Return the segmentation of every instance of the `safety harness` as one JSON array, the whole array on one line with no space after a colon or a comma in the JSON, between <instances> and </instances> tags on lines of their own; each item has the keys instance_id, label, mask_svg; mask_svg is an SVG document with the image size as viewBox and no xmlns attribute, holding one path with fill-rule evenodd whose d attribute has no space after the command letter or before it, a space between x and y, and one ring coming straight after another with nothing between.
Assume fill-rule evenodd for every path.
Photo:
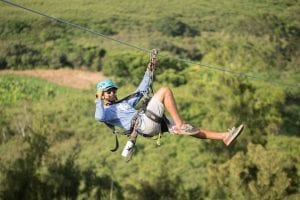
<instances>
[{"instance_id":1,"label":"safety harness","mask_svg":"<svg viewBox=\"0 0 300 200\"><path fill-rule=\"evenodd\" d=\"M148 94L154 95L153 86L153 72L156 66L157 62L157 58L158 50L154 49L150 51L150 63L149 67L151 72L150 77L149 91L145 94L143 94L144 99L142 101L141 105L131 122L131 126L130 130L121 131L121 134L128 136L128 141L122 153L123 156L126 157L126 161L132 160L131 159L134 152L135 145L137 138L138 135L141 135L145 137L153 137L151 134L151 136L146 134L140 133L137 131L138 119L141 113L143 113L150 119L155 122L160 124L161 126L161 131L158 136L157 140L157 144L160 145L160 143L161 133L169 131L168 130L168 125L169 121L165 115L164 114L162 118L149 110L147 110L147 106L152 97ZM119 131L112 125L107 123L105 123L112 131L113 134L115 134L115 147L110 151L114 152L118 150L119 146L118 135ZM114 104L127 100L135 96L140 95L140 92L136 92L129 95L124 98L113 103ZM128 154L124 155L124 151L128 152ZM129 143L132 145L128 146L128 144Z\"/></svg>"}]
</instances>

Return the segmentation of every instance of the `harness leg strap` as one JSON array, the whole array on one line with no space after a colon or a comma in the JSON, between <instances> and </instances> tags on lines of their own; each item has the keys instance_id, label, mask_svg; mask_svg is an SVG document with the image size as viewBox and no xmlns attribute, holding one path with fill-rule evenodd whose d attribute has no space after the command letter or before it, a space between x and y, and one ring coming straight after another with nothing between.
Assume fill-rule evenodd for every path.
<instances>
[{"instance_id":1,"label":"harness leg strap","mask_svg":"<svg viewBox=\"0 0 300 200\"><path fill-rule=\"evenodd\" d=\"M146 116L150 119L155 122L160 123L162 122L163 118L157 115L153 112L150 110L146 110L145 113Z\"/></svg>"}]
</instances>

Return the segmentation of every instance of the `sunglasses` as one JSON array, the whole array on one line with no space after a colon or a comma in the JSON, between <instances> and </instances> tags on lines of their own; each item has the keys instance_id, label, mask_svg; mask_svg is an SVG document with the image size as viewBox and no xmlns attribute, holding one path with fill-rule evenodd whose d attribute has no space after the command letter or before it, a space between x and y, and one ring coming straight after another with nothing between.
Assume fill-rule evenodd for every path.
<instances>
[{"instance_id":1,"label":"sunglasses","mask_svg":"<svg viewBox=\"0 0 300 200\"><path fill-rule=\"evenodd\" d=\"M105 92L109 94L113 93L116 94L117 90L118 89L112 88L110 89L109 89L106 91Z\"/></svg>"}]
</instances>

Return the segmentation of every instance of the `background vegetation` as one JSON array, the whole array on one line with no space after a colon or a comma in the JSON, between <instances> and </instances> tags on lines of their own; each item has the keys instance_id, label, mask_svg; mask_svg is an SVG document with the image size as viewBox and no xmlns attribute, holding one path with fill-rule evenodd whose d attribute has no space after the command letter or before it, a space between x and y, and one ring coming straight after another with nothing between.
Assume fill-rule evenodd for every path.
<instances>
[{"instance_id":1,"label":"background vegetation","mask_svg":"<svg viewBox=\"0 0 300 200\"><path fill-rule=\"evenodd\" d=\"M296 0L277 1L269 0L245 2L240 0L216 1L150 1L78 1L52 1L24 0L15 2L86 27L146 49L160 48L160 66L156 73L155 89L164 84L173 87L182 116L188 121L207 129L224 130L240 123L247 125L245 131L229 149L220 143L165 134L159 147L153 139L138 138L137 153L131 162L125 163L119 153L109 152L115 141L109 129L94 120L94 88L84 91L58 86L42 80L20 76L0 75L0 156L0 199L299 199L300 105L299 73L300 3ZM88 33L5 4L0 1L0 69L60 68L67 67L101 71L115 79L119 85L125 85L118 95L124 96L133 90L140 81L149 58L146 53ZM248 74L256 78L248 78L214 70L206 66L211 66ZM120 136L120 144L125 144L126 138ZM199 67L190 63L203 63Z\"/></svg>"}]
</instances>

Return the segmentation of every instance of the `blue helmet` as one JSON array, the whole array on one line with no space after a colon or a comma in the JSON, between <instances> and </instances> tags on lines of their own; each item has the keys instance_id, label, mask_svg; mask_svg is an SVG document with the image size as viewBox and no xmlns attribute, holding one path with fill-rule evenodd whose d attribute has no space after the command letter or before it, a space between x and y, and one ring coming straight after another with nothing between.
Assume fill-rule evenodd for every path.
<instances>
[{"instance_id":1,"label":"blue helmet","mask_svg":"<svg viewBox=\"0 0 300 200\"><path fill-rule=\"evenodd\" d=\"M118 89L117 85L111 80L106 80L99 82L97 85L96 90L99 91L106 91L111 88L115 88Z\"/></svg>"}]
</instances>

